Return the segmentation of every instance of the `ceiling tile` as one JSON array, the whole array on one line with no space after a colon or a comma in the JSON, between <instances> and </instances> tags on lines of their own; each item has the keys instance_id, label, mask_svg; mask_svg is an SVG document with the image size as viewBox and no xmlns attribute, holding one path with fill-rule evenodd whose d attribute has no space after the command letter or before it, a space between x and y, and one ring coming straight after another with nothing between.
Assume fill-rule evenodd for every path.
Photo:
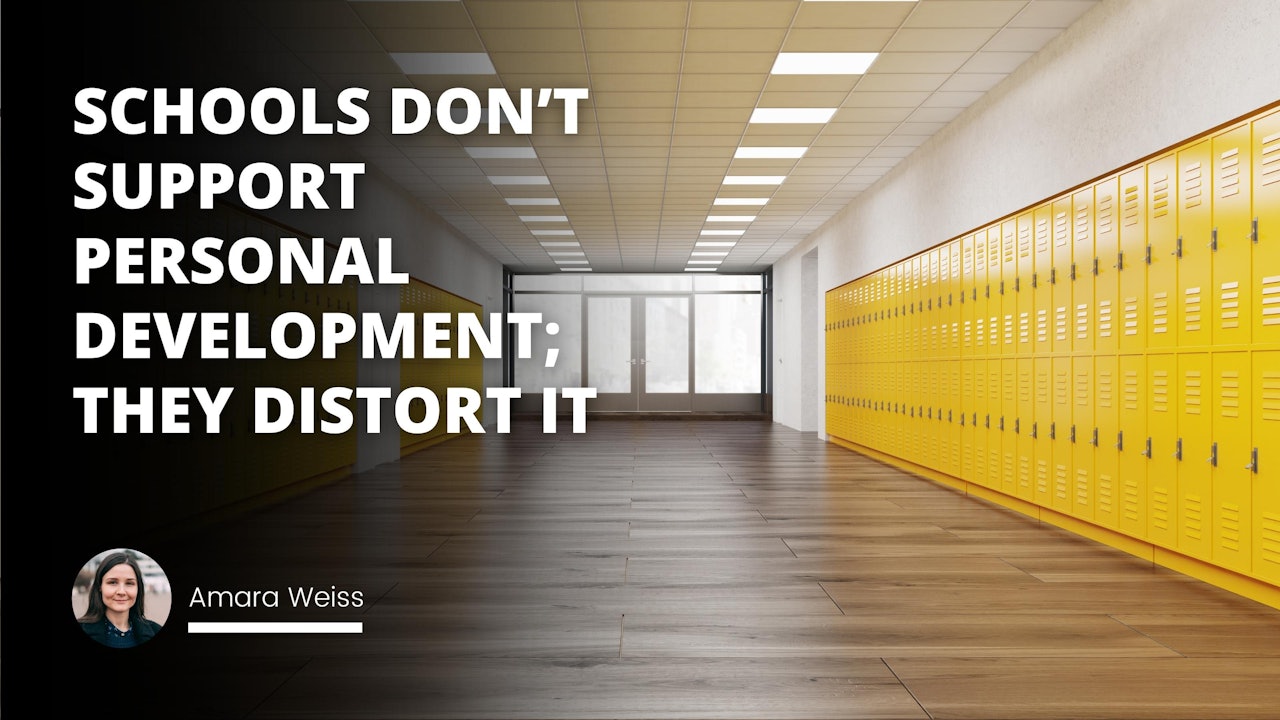
<instances>
[{"instance_id":1,"label":"ceiling tile","mask_svg":"<svg viewBox=\"0 0 1280 720\"><path fill-rule=\"evenodd\" d=\"M1061 32L1057 29L1023 28L1007 28L998 32L987 44L983 49L987 51L1015 51L1036 52Z\"/></svg>"},{"instance_id":2,"label":"ceiling tile","mask_svg":"<svg viewBox=\"0 0 1280 720\"><path fill-rule=\"evenodd\" d=\"M1003 27L1021 11L1027 4L1026 0L921 0L905 23L903 27L916 28L996 28Z\"/></svg>"},{"instance_id":3,"label":"ceiling tile","mask_svg":"<svg viewBox=\"0 0 1280 720\"><path fill-rule=\"evenodd\" d=\"M589 29L584 31L587 50L593 53L602 52L680 52L684 46L684 38L685 34L683 29L668 29L639 28L635 29Z\"/></svg>"},{"instance_id":4,"label":"ceiling tile","mask_svg":"<svg viewBox=\"0 0 1280 720\"><path fill-rule=\"evenodd\" d=\"M794 28L786 36L786 40L781 49L790 52L880 52L893 36L894 32L891 28L870 29L858 28Z\"/></svg>"},{"instance_id":5,"label":"ceiling tile","mask_svg":"<svg viewBox=\"0 0 1280 720\"><path fill-rule=\"evenodd\" d=\"M979 52L963 65L960 72L965 73L1010 73L1032 56L1031 52Z\"/></svg>"},{"instance_id":6,"label":"ceiling tile","mask_svg":"<svg viewBox=\"0 0 1280 720\"><path fill-rule=\"evenodd\" d=\"M593 0L579 3L583 28L684 28L689 4L681 0Z\"/></svg>"},{"instance_id":7,"label":"ceiling tile","mask_svg":"<svg viewBox=\"0 0 1280 720\"><path fill-rule=\"evenodd\" d=\"M1097 4L1095 0L1037 0L1027 5L1022 12L1009 23L1009 27L1065 28L1075 22L1078 18Z\"/></svg>"},{"instance_id":8,"label":"ceiling tile","mask_svg":"<svg viewBox=\"0 0 1280 720\"><path fill-rule=\"evenodd\" d=\"M879 57L870 69L877 73L913 73L920 74L956 72L973 55L968 52L886 52ZM980 69L972 72L982 72Z\"/></svg>"},{"instance_id":9,"label":"ceiling tile","mask_svg":"<svg viewBox=\"0 0 1280 720\"><path fill-rule=\"evenodd\" d=\"M995 28L976 28L972 29L950 28L930 28L926 29L901 29L885 48L885 52L945 52L964 51L971 52L980 49L995 33Z\"/></svg>"},{"instance_id":10,"label":"ceiling tile","mask_svg":"<svg viewBox=\"0 0 1280 720\"><path fill-rule=\"evenodd\" d=\"M478 28L538 28L577 27L576 3L571 0L469 0L464 4Z\"/></svg>"}]
</instances>

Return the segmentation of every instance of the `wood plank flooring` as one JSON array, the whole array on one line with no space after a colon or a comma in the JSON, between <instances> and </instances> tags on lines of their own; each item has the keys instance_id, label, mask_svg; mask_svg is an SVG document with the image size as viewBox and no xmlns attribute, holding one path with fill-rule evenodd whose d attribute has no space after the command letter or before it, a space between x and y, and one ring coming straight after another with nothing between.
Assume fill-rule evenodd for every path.
<instances>
[{"instance_id":1,"label":"wood plank flooring","mask_svg":"<svg viewBox=\"0 0 1280 720\"><path fill-rule=\"evenodd\" d=\"M365 591L364 635L208 640L192 677L235 686L207 700L210 715L255 718L768 718L1280 718L1280 612L767 421L592 421L585 435L542 435L539 423L518 421L513 434L463 437L216 529L201 542L242 544L255 550L233 559L211 550L200 580L244 586L331 582Z\"/></svg>"}]
</instances>

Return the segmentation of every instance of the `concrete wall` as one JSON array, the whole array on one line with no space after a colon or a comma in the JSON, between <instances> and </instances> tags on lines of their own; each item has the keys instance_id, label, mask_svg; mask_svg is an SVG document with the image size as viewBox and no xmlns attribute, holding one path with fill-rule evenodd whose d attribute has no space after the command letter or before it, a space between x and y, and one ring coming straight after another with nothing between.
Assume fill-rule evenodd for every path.
<instances>
[{"instance_id":1,"label":"concrete wall","mask_svg":"<svg viewBox=\"0 0 1280 720\"><path fill-rule=\"evenodd\" d=\"M1280 64L1275 61L1276 38L1280 36L1280 3L1270 0L1104 0L775 265L775 322L780 328L801 326L801 258L815 248L821 253L817 294L878 269L1280 99ZM821 402L824 389L799 397L802 353L798 345L775 333L775 421L804 429L804 407ZM815 340L820 376L825 373L821 332Z\"/></svg>"}]
</instances>

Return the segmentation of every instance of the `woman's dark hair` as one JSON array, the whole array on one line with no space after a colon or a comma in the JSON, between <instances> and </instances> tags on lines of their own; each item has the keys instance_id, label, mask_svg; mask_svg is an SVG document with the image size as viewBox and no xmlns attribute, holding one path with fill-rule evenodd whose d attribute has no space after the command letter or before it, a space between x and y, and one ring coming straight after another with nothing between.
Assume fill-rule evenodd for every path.
<instances>
[{"instance_id":1,"label":"woman's dark hair","mask_svg":"<svg viewBox=\"0 0 1280 720\"><path fill-rule=\"evenodd\" d=\"M137 582L136 599L129 612L130 625L139 624L145 617L144 611L145 585L140 567L132 554L125 552L115 552L103 558L96 571L89 591L88 608L85 614L79 618L79 623L95 623L104 620L106 609L102 597L102 586L103 578L108 571L120 564L127 564L133 569Z\"/></svg>"}]
</instances>

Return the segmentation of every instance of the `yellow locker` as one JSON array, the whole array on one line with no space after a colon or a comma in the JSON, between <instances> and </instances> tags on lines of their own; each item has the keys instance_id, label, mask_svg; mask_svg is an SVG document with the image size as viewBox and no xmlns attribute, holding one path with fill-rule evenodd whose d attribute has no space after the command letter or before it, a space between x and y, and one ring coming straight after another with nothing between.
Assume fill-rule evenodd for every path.
<instances>
[{"instance_id":1,"label":"yellow locker","mask_svg":"<svg viewBox=\"0 0 1280 720\"><path fill-rule=\"evenodd\" d=\"M941 307L938 298L938 291L940 279L940 249L935 248L928 251L927 256L929 271L924 288L924 305L928 340L927 345L927 357L934 360L938 357L940 341L939 319Z\"/></svg>"},{"instance_id":2,"label":"yellow locker","mask_svg":"<svg viewBox=\"0 0 1280 720\"><path fill-rule=\"evenodd\" d=\"M908 270L904 314L906 321L908 336L907 350L909 359L914 360L923 356L922 329L920 320L922 313L918 312L918 305L920 305L922 264L920 255L907 260Z\"/></svg>"},{"instance_id":3,"label":"yellow locker","mask_svg":"<svg viewBox=\"0 0 1280 720\"><path fill-rule=\"evenodd\" d=\"M999 333L1000 344L997 351L1004 356L1011 356L1017 352L1017 344L1016 340L1018 303L1015 288L1018 266L1016 219L1010 219L1002 222L1000 226L1001 238L1001 279L998 284L1000 308Z\"/></svg>"},{"instance_id":4,"label":"yellow locker","mask_svg":"<svg viewBox=\"0 0 1280 720\"><path fill-rule=\"evenodd\" d=\"M975 345L975 324L977 313L976 293L977 277L977 263L976 256L978 245L974 235L966 235L961 240L962 264L962 274L960 279L958 297L961 328L961 357L974 357L978 351Z\"/></svg>"},{"instance_id":5,"label":"yellow locker","mask_svg":"<svg viewBox=\"0 0 1280 720\"><path fill-rule=\"evenodd\" d=\"M1017 216L1017 258L1013 289L1016 300L1015 321L1015 333L1016 353L1020 356L1032 356L1035 351L1033 328L1034 314L1034 290L1032 283L1034 272L1035 251L1034 246L1034 221L1032 212L1027 212Z\"/></svg>"},{"instance_id":6,"label":"yellow locker","mask_svg":"<svg viewBox=\"0 0 1280 720\"><path fill-rule=\"evenodd\" d=\"M1211 465L1212 425L1212 408L1211 397L1212 375L1210 357L1207 353L1186 353L1178 356L1178 443L1174 452L1181 457L1178 469L1178 523L1179 529L1178 548L1180 552L1205 560L1212 558L1212 510L1213 506Z\"/></svg>"},{"instance_id":7,"label":"yellow locker","mask_svg":"<svg viewBox=\"0 0 1280 720\"><path fill-rule=\"evenodd\" d=\"M1147 184L1147 301L1146 344L1149 349L1173 349L1178 343L1178 308L1180 302L1178 288L1178 258L1181 241L1179 234L1177 206L1177 158L1174 153L1150 161L1146 166Z\"/></svg>"},{"instance_id":8,"label":"yellow locker","mask_svg":"<svg viewBox=\"0 0 1280 720\"><path fill-rule=\"evenodd\" d=\"M947 390L944 398L946 417L946 431L948 439L948 453L945 471L955 477L962 477L963 469L962 460L963 456L962 445L963 439L959 422L963 404L962 363L958 360L945 361L944 367L948 377Z\"/></svg>"},{"instance_id":9,"label":"yellow locker","mask_svg":"<svg viewBox=\"0 0 1280 720\"><path fill-rule=\"evenodd\" d=\"M1249 385L1251 380L1250 357L1247 351L1214 353L1213 358L1213 434L1210 461L1213 484L1213 563L1244 573L1250 572L1252 559L1251 503L1253 479L1250 466L1252 450L1250 396Z\"/></svg>"},{"instance_id":10,"label":"yellow locker","mask_svg":"<svg viewBox=\"0 0 1280 720\"><path fill-rule=\"evenodd\" d=\"M1094 422L1094 404L1093 400L1094 380L1093 357L1072 357L1072 422L1069 439L1072 443L1072 503L1071 514L1086 520L1092 520L1094 515L1094 454L1098 440L1097 428Z\"/></svg>"},{"instance_id":11,"label":"yellow locker","mask_svg":"<svg viewBox=\"0 0 1280 720\"><path fill-rule=\"evenodd\" d=\"M1072 318L1072 286L1071 275L1072 253L1072 200L1070 196L1065 196L1054 201L1052 205L1052 249L1053 263L1049 270L1049 281L1052 286L1051 324L1052 342L1052 353L1062 353L1071 352L1073 331Z\"/></svg>"},{"instance_id":12,"label":"yellow locker","mask_svg":"<svg viewBox=\"0 0 1280 720\"><path fill-rule=\"evenodd\" d=\"M1033 360L1034 366L1034 398L1033 419L1029 434L1033 441L1034 477L1034 503L1044 507L1052 507L1053 476L1051 428L1053 421L1053 412L1052 389L1053 385L1052 358L1038 357Z\"/></svg>"},{"instance_id":13,"label":"yellow locker","mask_svg":"<svg viewBox=\"0 0 1280 720\"><path fill-rule=\"evenodd\" d=\"M951 317L950 308L947 304L952 288L952 269L950 264L952 243L948 243L936 249L938 260L938 280L933 299L935 304L934 321L938 329L938 342L935 353L935 357L941 359L951 357Z\"/></svg>"},{"instance_id":14,"label":"yellow locker","mask_svg":"<svg viewBox=\"0 0 1280 720\"><path fill-rule=\"evenodd\" d=\"M1252 143L1253 213L1257 227L1253 239L1251 318L1253 322L1252 339L1255 344L1280 346L1280 110L1257 119L1253 124Z\"/></svg>"},{"instance_id":15,"label":"yellow locker","mask_svg":"<svg viewBox=\"0 0 1280 720\"><path fill-rule=\"evenodd\" d=\"M960 361L961 372L959 432L961 445L960 468L960 477L969 482L978 482L977 462L978 454L975 431L979 409L978 374L974 359L967 358Z\"/></svg>"},{"instance_id":16,"label":"yellow locker","mask_svg":"<svg viewBox=\"0 0 1280 720\"><path fill-rule=\"evenodd\" d=\"M1017 372L1018 368L1016 359L1004 359L1000 361L1001 373L1001 389L1000 412L996 426L1001 450L1000 455L1000 490L1009 495L1016 495L1018 488L1017 459L1018 444L1013 432L1018 408L1017 387Z\"/></svg>"},{"instance_id":17,"label":"yellow locker","mask_svg":"<svg viewBox=\"0 0 1280 720\"><path fill-rule=\"evenodd\" d=\"M1212 142L1213 164L1213 188L1211 245L1213 252L1213 278L1210 302L1214 344L1218 346L1247 345L1250 341L1251 256L1253 251L1251 201L1251 125L1244 123L1215 135Z\"/></svg>"},{"instance_id":18,"label":"yellow locker","mask_svg":"<svg viewBox=\"0 0 1280 720\"><path fill-rule=\"evenodd\" d=\"M987 378L987 413L984 419L984 427L987 437L987 445L986 486L999 491L1002 487L1002 453L1001 420L1004 377L1002 363L999 358L988 358L986 362Z\"/></svg>"},{"instance_id":19,"label":"yellow locker","mask_svg":"<svg viewBox=\"0 0 1280 720\"><path fill-rule=\"evenodd\" d=\"M1119 181L1117 177L1110 177L1100 181L1094 185L1095 211L1095 240L1093 268L1095 318L1094 329L1094 351L1099 354L1108 354L1117 352L1121 326L1122 308L1119 297L1119 279L1121 263L1119 240Z\"/></svg>"},{"instance_id":20,"label":"yellow locker","mask_svg":"<svg viewBox=\"0 0 1280 720\"><path fill-rule=\"evenodd\" d=\"M970 297L974 307L974 354L978 357L984 357L988 354L987 341L987 325L988 315L987 310L989 294L987 252L988 248L987 231L981 230L974 234L974 260L975 264L974 277L974 287Z\"/></svg>"},{"instance_id":21,"label":"yellow locker","mask_svg":"<svg viewBox=\"0 0 1280 720\"><path fill-rule=\"evenodd\" d=\"M1119 501L1118 528L1130 536L1141 539L1147 537L1148 474L1152 445L1147 433L1146 358L1141 355L1119 356L1119 373L1120 395L1116 444L1118 455L1118 487Z\"/></svg>"},{"instance_id":22,"label":"yellow locker","mask_svg":"<svg viewBox=\"0 0 1280 720\"><path fill-rule=\"evenodd\" d=\"M1052 361L1053 383L1053 419L1049 429L1052 447L1053 473L1052 480L1053 486L1052 508L1064 513L1071 513L1073 506L1073 483L1072 472L1074 453L1072 421L1073 414L1072 383L1072 359L1068 357L1053 357Z\"/></svg>"},{"instance_id":23,"label":"yellow locker","mask_svg":"<svg viewBox=\"0 0 1280 720\"><path fill-rule=\"evenodd\" d=\"M948 352L948 356L952 358L960 358L962 353L961 344L961 327L963 323L961 312L960 296L962 289L962 262L963 246L961 240L955 240L948 244L950 249L950 283L947 290L947 313L950 326L950 336L951 340Z\"/></svg>"},{"instance_id":24,"label":"yellow locker","mask_svg":"<svg viewBox=\"0 0 1280 720\"><path fill-rule=\"evenodd\" d=\"M1034 420L1034 360L1029 357L1006 362L1016 362L1017 382L1017 400L1012 439L1015 445L1016 459L1016 492L1018 497L1028 500L1035 500L1035 439L1032 432Z\"/></svg>"},{"instance_id":25,"label":"yellow locker","mask_svg":"<svg viewBox=\"0 0 1280 720\"><path fill-rule=\"evenodd\" d=\"M1146 319L1147 229L1146 167L1139 166L1121 175L1119 180L1120 206L1118 267L1119 285L1119 307L1117 320L1118 348L1121 353L1140 352L1145 349L1146 333L1144 326Z\"/></svg>"},{"instance_id":26,"label":"yellow locker","mask_svg":"<svg viewBox=\"0 0 1280 720\"><path fill-rule=\"evenodd\" d=\"M1208 295L1213 277L1212 266L1213 261L1212 202L1210 190L1210 140L1204 140L1179 150L1178 157L1178 281L1177 313L1178 325L1178 347L1183 348L1212 344L1212 325L1207 314L1211 311Z\"/></svg>"},{"instance_id":27,"label":"yellow locker","mask_svg":"<svg viewBox=\"0 0 1280 720\"><path fill-rule=\"evenodd\" d=\"M1053 286L1050 281L1050 277L1053 265L1053 235L1052 231L1053 209L1051 204L1047 203L1036 208L1033 215L1034 225L1034 269L1031 282L1033 289L1032 297L1033 319L1034 353L1038 355L1046 355L1053 351L1051 339L1051 321L1053 298Z\"/></svg>"},{"instance_id":28,"label":"yellow locker","mask_svg":"<svg viewBox=\"0 0 1280 720\"><path fill-rule=\"evenodd\" d=\"M1095 429L1091 441L1094 445L1094 522L1112 529L1118 528L1122 491L1119 485L1119 447L1121 443L1119 424L1120 381L1117 375L1118 361L1114 355L1097 355L1094 360L1094 374L1095 390L1094 417Z\"/></svg>"},{"instance_id":29,"label":"yellow locker","mask_svg":"<svg viewBox=\"0 0 1280 720\"><path fill-rule=\"evenodd\" d=\"M1001 334L1002 306L999 291L1002 278L1002 255L1001 226L997 224L987 228L986 239L986 249L987 269L985 295L980 300L980 305L986 318L986 334L987 340L986 351L987 357L998 357L1001 353L1002 345Z\"/></svg>"},{"instance_id":30,"label":"yellow locker","mask_svg":"<svg viewBox=\"0 0 1280 720\"><path fill-rule=\"evenodd\" d=\"M989 437L988 432L990 424L987 362L985 358L977 358L973 361L974 391L974 409L972 418L973 476L970 481L985 486L990 486L987 478Z\"/></svg>"},{"instance_id":31,"label":"yellow locker","mask_svg":"<svg viewBox=\"0 0 1280 720\"><path fill-rule=\"evenodd\" d=\"M1094 244L1095 206L1094 189L1090 187L1076 192L1072 197L1072 258L1070 267L1071 289L1070 321L1072 325L1072 335L1071 350L1075 352L1092 352L1094 339L1093 325L1094 282L1097 266Z\"/></svg>"},{"instance_id":32,"label":"yellow locker","mask_svg":"<svg viewBox=\"0 0 1280 720\"><path fill-rule=\"evenodd\" d=\"M1251 469L1253 476L1253 556L1252 571L1255 576L1272 583L1280 584L1280 351L1253 352L1252 363L1252 389L1253 441L1251 451Z\"/></svg>"}]
</instances>

